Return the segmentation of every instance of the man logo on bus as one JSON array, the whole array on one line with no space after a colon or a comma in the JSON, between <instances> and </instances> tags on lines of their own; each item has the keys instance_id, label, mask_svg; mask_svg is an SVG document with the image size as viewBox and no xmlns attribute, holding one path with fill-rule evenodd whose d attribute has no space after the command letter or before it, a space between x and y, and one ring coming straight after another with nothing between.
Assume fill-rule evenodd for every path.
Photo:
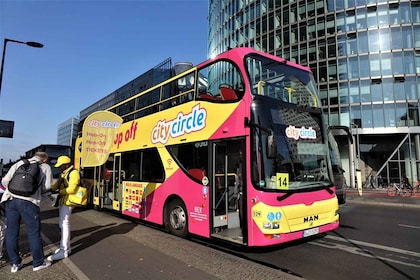
<instances>
[{"instance_id":1,"label":"man logo on bus","mask_svg":"<svg viewBox=\"0 0 420 280\"><path fill-rule=\"evenodd\" d=\"M207 114L206 110L200 107L200 103L192 108L192 111L188 114L184 115L183 112L179 112L176 118L172 120L168 121L164 120L159 121L156 126L152 129L151 140L153 144L160 143L164 144L168 142L169 137L174 138L182 136L182 135L201 130L205 127Z\"/></svg>"},{"instance_id":2,"label":"man logo on bus","mask_svg":"<svg viewBox=\"0 0 420 280\"><path fill-rule=\"evenodd\" d=\"M307 129L303 126L300 128L296 128L295 126L289 125L290 126L286 128L286 131L285 131L288 138L292 138L296 140L299 140L299 138L304 139L316 139L316 131L311 127L307 128Z\"/></svg>"}]
</instances>

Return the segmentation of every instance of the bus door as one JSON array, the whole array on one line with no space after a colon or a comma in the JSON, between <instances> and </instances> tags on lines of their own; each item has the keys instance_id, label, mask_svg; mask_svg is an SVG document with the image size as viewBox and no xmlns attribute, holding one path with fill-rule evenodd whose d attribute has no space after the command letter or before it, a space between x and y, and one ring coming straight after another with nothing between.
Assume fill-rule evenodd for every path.
<instances>
[{"instance_id":1,"label":"bus door","mask_svg":"<svg viewBox=\"0 0 420 280\"><path fill-rule=\"evenodd\" d=\"M242 163L242 153L245 149L243 140L228 140L222 141L214 142L212 151L213 173L212 177L213 211L213 230L214 236L226 239L236 239L240 236L242 237L238 200L242 181L243 168Z\"/></svg>"},{"instance_id":2,"label":"bus door","mask_svg":"<svg viewBox=\"0 0 420 280\"><path fill-rule=\"evenodd\" d=\"M104 194L103 196L104 200L103 204L105 208L111 209L119 211L121 210L121 202L122 198L121 194L122 188L122 182L125 176L124 172L121 168L121 154L119 153L109 156L111 157L107 160L112 162L112 169L106 170L105 178L107 179L104 185Z\"/></svg>"},{"instance_id":3,"label":"bus door","mask_svg":"<svg viewBox=\"0 0 420 280\"><path fill-rule=\"evenodd\" d=\"M101 166L96 166L98 167L93 167L93 168L90 172L90 174L87 174L89 171L88 167L83 169L84 177L86 178L90 178L92 183L92 187L91 192L92 196L93 204L96 207L102 208L103 206L103 198L102 200L104 189L104 172L101 172L102 168Z\"/></svg>"}]
</instances>

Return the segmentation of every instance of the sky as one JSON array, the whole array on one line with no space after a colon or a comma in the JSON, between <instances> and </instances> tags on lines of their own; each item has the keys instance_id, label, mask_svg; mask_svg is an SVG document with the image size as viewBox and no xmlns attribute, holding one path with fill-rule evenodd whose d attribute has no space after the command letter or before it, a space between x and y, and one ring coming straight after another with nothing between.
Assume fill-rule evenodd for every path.
<instances>
[{"instance_id":1,"label":"sky","mask_svg":"<svg viewBox=\"0 0 420 280\"><path fill-rule=\"evenodd\" d=\"M0 0L0 39L2 52L5 38L26 42L31 41L42 43L44 48L34 48L23 44L8 42L6 46L0 101L0 119L14 121L14 138L0 138L0 157L6 163L17 160L29 150L41 144L57 144L57 126L72 117L78 117L80 111L107 95L168 58L172 58L172 63L183 62L201 63L207 59L207 33L208 0L29 0Z\"/></svg>"}]
</instances>

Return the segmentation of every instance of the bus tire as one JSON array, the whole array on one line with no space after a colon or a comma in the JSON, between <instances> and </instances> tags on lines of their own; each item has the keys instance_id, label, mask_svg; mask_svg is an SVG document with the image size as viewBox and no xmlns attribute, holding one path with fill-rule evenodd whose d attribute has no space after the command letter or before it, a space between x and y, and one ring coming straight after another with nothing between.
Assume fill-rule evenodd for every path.
<instances>
[{"instance_id":1,"label":"bus tire","mask_svg":"<svg viewBox=\"0 0 420 280\"><path fill-rule=\"evenodd\" d=\"M170 201L167 208L166 215L166 219L168 228L170 233L174 235L182 238L186 238L188 234L188 221L186 208L183 202L179 199L175 199Z\"/></svg>"}]
</instances>

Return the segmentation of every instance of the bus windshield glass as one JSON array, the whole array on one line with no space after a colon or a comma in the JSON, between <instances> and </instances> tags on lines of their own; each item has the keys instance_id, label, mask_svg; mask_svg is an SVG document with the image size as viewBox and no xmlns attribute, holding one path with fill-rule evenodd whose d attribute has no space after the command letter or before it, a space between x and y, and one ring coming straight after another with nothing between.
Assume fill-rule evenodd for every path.
<instances>
[{"instance_id":1,"label":"bus windshield glass","mask_svg":"<svg viewBox=\"0 0 420 280\"><path fill-rule=\"evenodd\" d=\"M303 106L314 107L321 107L316 92L316 86L311 73L302 69L291 66L287 64L254 54L253 54L246 57L246 64L251 83L251 90L254 95L261 95L277 99L285 102Z\"/></svg>"},{"instance_id":2,"label":"bus windshield glass","mask_svg":"<svg viewBox=\"0 0 420 280\"><path fill-rule=\"evenodd\" d=\"M252 181L257 188L284 191L300 191L311 188L321 188L330 186L330 180L328 148L325 142L325 135L323 131L322 109L308 109L293 105L284 106L280 101L275 102L270 98L263 96L254 96L251 125L252 130L251 143ZM276 144L272 145L268 137L273 137Z\"/></svg>"}]
</instances>

